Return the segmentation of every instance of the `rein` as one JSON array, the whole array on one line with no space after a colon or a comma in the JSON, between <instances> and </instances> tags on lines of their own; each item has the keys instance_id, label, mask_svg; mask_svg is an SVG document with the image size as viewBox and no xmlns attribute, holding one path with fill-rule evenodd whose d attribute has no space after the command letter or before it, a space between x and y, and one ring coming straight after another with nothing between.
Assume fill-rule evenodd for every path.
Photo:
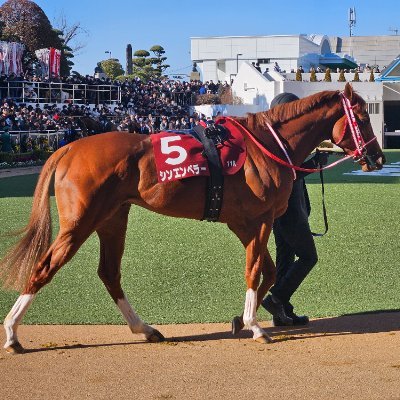
<instances>
[{"instance_id":1,"label":"rein","mask_svg":"<svg viewBox=\"0 0 400 400\"><path fill-rule=\"evenodd\" d=\"M297 166L292 163L290 158L287 153L285 148L279 137L275 131L269 123L267 123L268 128L283 151L288 161L283 160L268 150L249 130L231 117L224 117L241 128L246 132L248 136L264 154L278 163L293 170L293 179L296 179L296 171L307 172L311 173L315 172L319 172L326 169L329 169L345 161L354 155L347 155L343 158L332 163L324 167L316 168L304 168Z\"/></svg>"}]
</instances>

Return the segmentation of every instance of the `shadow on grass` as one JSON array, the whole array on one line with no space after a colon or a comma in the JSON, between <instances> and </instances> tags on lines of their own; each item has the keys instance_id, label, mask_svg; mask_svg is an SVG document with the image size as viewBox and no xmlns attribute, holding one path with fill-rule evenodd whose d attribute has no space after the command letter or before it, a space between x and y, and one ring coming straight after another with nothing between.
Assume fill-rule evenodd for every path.
<instances>
[{"instance_id":1,"label":"shadow on grass","mask_svg":"<svg viewBox=\"0 0 400 400\"><path fill-rule=\"evenodd\" d=\"M38 178L39 174L32 174L28 175L20 176L1 178L0 181L0 198L17 197L32 197L34 192Z\"/></svg>"}]
</instances>

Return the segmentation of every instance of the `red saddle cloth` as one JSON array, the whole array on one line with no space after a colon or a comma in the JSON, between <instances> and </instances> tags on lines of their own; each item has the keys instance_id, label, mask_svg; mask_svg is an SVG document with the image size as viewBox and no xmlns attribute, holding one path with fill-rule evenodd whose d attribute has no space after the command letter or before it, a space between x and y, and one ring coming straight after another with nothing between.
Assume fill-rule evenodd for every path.
<instances>
[{"instance_id":1,"label":"red saddle cloth","mask_svg":"<svg viewBox=\"0 0 400 400\"><path fill-rule=\"evenodd\" d=\"M210 175L207 158L204 156L202 143L189 134L183 134L172 131L165 131L150 136L153 147L158 177L158 181L162 183L201 175L208 176ZM223 143L217 145L217 149L219 154L224 175L232 175L238 172L242 167L246 158L246 149L240 125L233 122L227 118L220 118L215 122L224 126L227 130L227 135Z\"/></svg>"}]
</instances>

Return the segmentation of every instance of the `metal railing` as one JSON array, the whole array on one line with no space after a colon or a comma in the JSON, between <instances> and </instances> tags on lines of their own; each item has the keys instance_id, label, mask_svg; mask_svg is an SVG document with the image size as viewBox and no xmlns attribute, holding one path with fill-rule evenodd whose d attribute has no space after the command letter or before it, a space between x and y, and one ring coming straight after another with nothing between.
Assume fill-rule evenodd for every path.
<instances>
[{"instance_id":1,"label":"metal railing","mask_svg":"<svg viewBox=\"0 0 400 400\"><path fill-rule=\"evenodd\" d=\"M96 104L121 102L121 88L116 85L108 85L104 84L98 85L93 85L73 83L44 82L22 81L7 81L5 82L0 82L0 98L11 98L18 102L41 103L78 103L80 104L85 103Z\"/></svg>"},{"instance_id":2,"label":"metal railing","mask_svg":"<svg viewBox=\"0 0 400 400\"><path fill-rule=\"evenodd\" d=\"M5 81L0 83L0 99L9 98L13 99L18 102L27 103L49 103L96 104L104 104L120 103L122 98L122 88L117 85L93 85L73 83L49 82L19 81ZM177 105L182 107L194 105L196 97L196 93L189 91L172 91L169 95L170 100Z\"/></svg>"},{"instance_id":3,"label":"metal railing","mask_svg":"<svg viewBox=\"0 0 400 400\"><path fill-rule=\"evenodd\" d=\"M28 131L9 131L11 139L11 143L15 148L15 145L19 145L19 149L18 153L22 152L21 151L21 145L23 141L29 138L37 142L38 148L45 147L51 147L54 151L58 149L60 140L63 138L66 132L65 130L40 130L42 131L34 130L30 130ZM40 138L46 138L47 142L46 144L41 141ZM79 129L75 129L76 133L82 131L78 128Z\"/></svg>"}]
</instances>

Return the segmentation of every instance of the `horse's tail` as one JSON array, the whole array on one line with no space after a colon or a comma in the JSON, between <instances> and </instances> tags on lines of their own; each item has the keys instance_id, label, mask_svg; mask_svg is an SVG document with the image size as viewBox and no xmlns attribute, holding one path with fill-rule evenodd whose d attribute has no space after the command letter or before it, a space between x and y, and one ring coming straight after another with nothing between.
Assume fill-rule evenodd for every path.
<instances>
[{"instance_id":1,"label":"horse's tail","mask_svg":"<svg viewBox=\"0 0 400 400\"><path fill-rule=\"evenodd\" d=\"M50 245L52 237L50 206L49 196L50 186L54 172L61 158L65 155L69 148L66 146L56 151L46 162L41 172L34 194L31 215L27 226L15 234L23 237L12 247L0 262L0 285L4 288L22 291L26 285L36 264L48 249Z\"/></svg>"}]
</instances>

